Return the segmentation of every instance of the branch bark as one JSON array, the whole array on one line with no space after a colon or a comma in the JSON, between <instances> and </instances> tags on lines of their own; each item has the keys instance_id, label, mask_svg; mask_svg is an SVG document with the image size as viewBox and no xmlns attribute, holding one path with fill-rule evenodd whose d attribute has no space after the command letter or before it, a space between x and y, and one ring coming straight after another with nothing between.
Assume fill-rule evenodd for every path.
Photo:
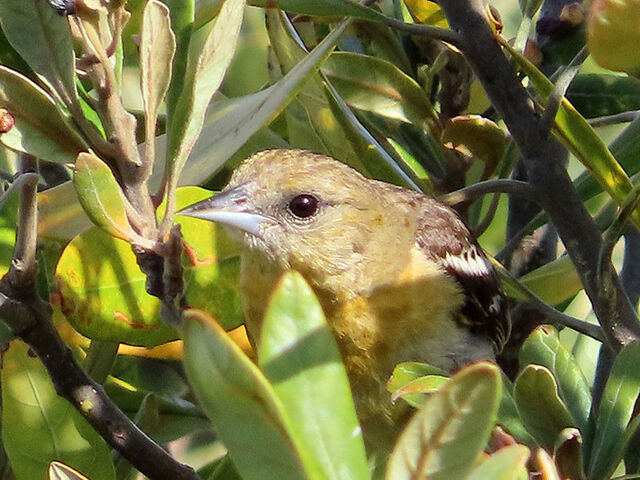
<instances>
[{"instance_id":1,"label":"branch bark","mask_svg":"<svg viewBox=\"0 0 640 480\"><path fill-rule=\"evenodd\" d=\"M462 37L461 47L496 109L504 120L520 150L527 170L530 184L535 190L543 208L547 211L579 273L582 283L603 328L607 343L615 350L640 338L640 326L636 314L622 288L616 273L610 262L600 281L597 277L599 252L602 244L600 233L575 191L561 160L564 149L556 140L550 137L532 107L525 91L497 42L487 19L483 0L441 0L440 4L452 29Z\"/></svg>"},{"instance_id":2,"label":"branch bark","mask_svg":"<svg viewBox=\"0 0 640 480\"><path fill-rule=\"evenodd\" d=\"M0 315L16 336L26 342L42 361L59 395L68 400L110 445L118 451L140 471L153 480L200 480L193 469L178 462L137 427L108 397L101 385L92 380L73 358L71 351L60 337L52 321L52 311L50 305L39 298L36 289L37 264L36 259L37 224L36 191L38 176L34 172L37 167L34 157L25 157L21 163L21 172L26 178L21 184L20 214L18 224L18 231L12 263L8 273L0 280Z\"/></svg>"}]
</instances>

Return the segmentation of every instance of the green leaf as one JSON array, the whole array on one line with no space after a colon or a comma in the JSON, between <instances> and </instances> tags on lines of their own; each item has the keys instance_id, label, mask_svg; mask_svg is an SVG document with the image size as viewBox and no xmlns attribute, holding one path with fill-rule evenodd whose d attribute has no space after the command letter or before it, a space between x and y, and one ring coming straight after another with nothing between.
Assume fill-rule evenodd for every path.
<instances>
[{"instance_id":1,"label":"green leaf","mask_svg":"<svg viewBox=\"0 0 640 480\"><path fill-rule=\"evenodd\" d=\"M83 141L75 131L71 129L51 98L43 90L30 80L22 75L3 66L0 66L0 105L14 117L15 125L6 133L0 134L0 141L4 146L17 151L28 153L45 160L62 163L73 163L80 152L87 149ZM4 2L0 2L1 11Z\"/></svg>"},{"instance_id":2,"label":"green leaf","mask_svg":"<svg viewBox=\"0 0 640 480\"><path fill-rule=\"evenodd\" d=\"M65 464L57 461L50 462L49 468L47 474L47 480L91 480L76 470Z\"/></svg>"},{"instance_id":3,"label":"green leaf","mask_svg":"<svg viewBox=\"0 0 640 480\"><path fill-rule=\"evenodd\" d=\"M411 420L397 442L388 463L386 474L388 480L427 478L431 480L454 480L466 478L478 455L485 446L496 418L500 395L500 373L495 365L484 362L480 362L467 367L459 372L438 392L428 397L424 404Z\"/></svg>"},{"instance_id":4,"label":"green leaf","mask_svg":"<svg viewBox=\"0 0 640 480\"><path fill-rule=\"evenodd\" d=\"M563 255L555 260L540 267L522 276L518 280L545 302L551 305L558 305L574 297L583 288L581 281L573 263L568 255Z\"/></svg>"},{"instance_id":5,"label":"green leaf","mask_svg":"<svg viewBox=\"0 0 640 480\"><path fill-rule=\"evenodd\" d=\"M114 480L115 476L109 448L104 441L69 403L57 394L46 372L39 359L29 355L29 347L21 341L14 341L3 357L2 380L2 433L3 443L10 461L16 480L29 480L46 478L50 461L57 460L71 466L96 480Z\"/></svg>"},{"instance_id":6,"label":"green leaf","mask_svg":"<svg viewBox=\"0 0 640 480\"><path fill-rule=\"evenodd\" d=\"M585 431L591 406L591 395L589 385L576 360L571 353L564 348L560 342L557 330L551 326L545 325L537 328L531 333L521 348L519 355L521 368L529 364L535 364L544 366L550 371L556 380L560 397L567 406L575 423L579 430Z\"/></svg>"},{"instance_id":7,"label":"green leaf","mask_svg":"<svg viewBox=\"0 0 640 480\"><path fill-rule=\"evenodd\" d=\"M634 342L622 350L616 358L604 390L596 420L596 425L587 461L587 475L590 480L602 480L610 478L619 463L632 436L637 430L640 417L635 412L636 405L640 391L640 371L638 367L640 363L640 342Z\"/></svg>"},{"instance_id":8,"label":"green leaf","mask_svg":"<svg viewBox=\"0 0 640 480\"><path fill-rule=\"evenodd\" d=\"M541 445L551 448L555 443L560 432L565 428L575 426L574 421L567 407L559 396L557 383L549 370L545 367L537 365L527 365L516 379L514 386L514 399L523 422L527 429Z\"/></svg>"},{"instance_id":9,"label":"green leaf","mask_svg":"<svg viewBox=\"0 0 640 480\"><path fill-rule=\"evenodd\" d=\"M526 464L530 456L530 451L526 446L520 445L511 445L503 448L494 453L479 466L478 465L465 480L525 480L529 479Z\"/></svg>"},{"instance_id":10,"label":"green leaf","mask_svg":"<svg viewBox=\"0 0 640 480\"><path fill-rule=\"evenodd\" d=\"M0 5L0 26L12 46L29 65L42 81L68 105L76 100L75 77L75 59L70 31L67 22L66 17L58 15L50 3L37 0L1 0Z\"/></svg>"},{"instance_id":11,"label":"green leaf","mask_svg":"<svg viewBox=\"0 0 640 480\"><path fill-rule=\"evenodd\" d=\"M566 97L585 118L592 118L620 113L633 110L640 110L640 80L631 77L608 74L583 74L575 77L567 91Z\"/></svg>"},{"instance_id":12,"label":"green leaf","mask_svg":"<svg viewBox=\"0 0 640 480\"><path fill-rule=\"evenodd\" d=\"M507 136L503 130L494 122L478 115L465 115L451 118L446 124L442 133L442 142L451 142L454 146L463 145L468 148L469 152L474 156L486 164L484 178L488 178L503 155L507 144Z\"/></svg>"},{"instance_id":13,"label":"green leaf","mask_svg":"<svg viewBox=\"0 0 640 480\"><path fill-rule=\"evenodd\" d=\"M323 471L321 478L332 479L366 479L369 475L365 452L348 381L337 345L320 306L312 290L299 273L292 271L287 273L279 280L269 304L262 329L258 357L258 362L290 417L292 433L300 451L307 451Z\"/></svg>"},{"instance_id":14,"label":"green leaf","mask_svg":"<svg viewBox=\"0 0 640 480\"><path fill-rule=\"evenodd\" d=\"M578 159L590 172L615 201L619 205L623 205L633 188L631 181L623 169L592 128L570 103L564 97L555 118L553 132L558 138ZM553 85L550 80L522 55L514 50L506 41L501 41L502 46L513 56L518 65L528 76L533 87L541 98L545 102L553 90ZM640 227L640 212L637 208L631 215L631 219L635 226Z\"/></svg>"},{"instance_id":15,"label":"green leaf","mask_svg":"<svg viewBox=\"0 0 640 480\"><path fill-rule=\"evenodd\" d=\"M226 100L213 105L207 116L206 124L192 152L191 157L181 177L181 184L197 184L217 171L232 154L237 150L255 133L276 118L300 91L330 53L347 26L347 23L343 23L326 36L320 44L275 84L257 93L234 99Z\"/></svg>"},{"instance_id":16,"label":"green leaf","mask_svg":"<svg viewBox=\"0 0 640 480\"><path fill-rule=\"evenodd\" d=\"M421 87L411 78L390 62L375 57L348 52L334 52L327 60L321 69L344 100L351 106L358 109L372 112L379 115L399 120L419 126L424 125L426 121L434 116L433 107Z\"/></svg>"},{"instance_id":17,"label":"green leaf","mask_svg":"<svg viewBox=\"0 0 640 480\"><path fill-rule=\"evenodd\" d=\"M169 11L167 7L157 0L151 0L146 4L143 14L143 21L140 36L140 70L141 88L145 111L145 129L147 133L147 138L152 144L155 134L158 111L167 93L171 77L171 68L167 67L172 64L176 48L176 42L170 24ZM148 160L153 162L153 157Z\"/></svg>"},{"instance_id":18,"label":"green leaf","mask_svg":"<svg viewBox=\"0 0 640 480\"><path fill-rule=\"evenodd\" d=\"M304 467L287 430L286 411L268 382L254 364L229 339L222 328L209 316L199 310L187 310L184 315L184 338L185 344L184 363L187 376L203 408L211 420L217 433L227 449L240 475L246 480L256 479L307 480Z\"/></svg>"},{"instance_id":19,"label":"green leaf","mask_svg":"<svg viewBox=\"0 0 640 480\"><path fill-rule=\"evenodd\" d=\"M291 122L290 110L287 116L290 141L294 144L320 152L336 158L370 176L406 186L413 186L413 182L407 176L378 144L374 138L362 126L332 86L327 84L319 77L314 77L306 84L295 102L303 108L298 112L299 120ZM283 72L288 72L308 54L292 24L285 14L276 10L268 10L268 31L270 40ZM310 145L307 137L312 137L315 143Z\"/></svg>"},{"instance_id":20,"label":"green leaf","mask_svg":"<svg viewBox=\"0 0 640 480\"><path fill-rule=\"evenodd\" d=\"M625 72L636 76L640 76L640 52L637 47L640 43L640 30L637 26L640 22L640 3L635 0L595 0L590 3L587 24L587 41L590 53L597 64L606 69Z\"/></svg>"},{"instance_id":21,"label":"green leaf","mask_svg":"<svg viewBox=\"0 0 640 480\"><path fill-rule=\"evenodd\" d=\"M401 396L398 392L402 393L402 389L409 384L425 376L438 376L443 377L449 375L441 369L424 363L418 362L404 362L396 365L390 378L387 382L387 391L395 397ZM412 406L417 407L422 405L426 395L420 394L406 395L402 395L402 399Z\"/></svg>"},{"instance_id":22,"label":"green leaf","mask_svg":"<svg viewBox=\"0 0 640 480\"><path fill-rule=\"evenodd\" d=\"M206 109L211 99L221 84L227 69L231 62L236 46L245 7L245 0L226 0L205 39L202 48L192 69L187 71L184 88L176 106L174 116L171 120L171 128L168 139L169 147L169 184L175 186L181 171L203 126Z\"/></svg>"},{"instance_id":23,"label":"green leaf","mask_svg":"<svg viewBox=\"0 0 640 480\"><path fill-rule=\"evenodd\" d=\"M138 236L130 225L126 213L124 195L110 168L100 159L92 154L81 152L77 158L74 170L73 181L79 201L87 214L94 224L100 227L115 237L125 240L130 240Z\"/></svg>"},{"instance_id":24,"label":"green leaf","mask_svg":"<svg viewBox=\"0 0 640 480\"><path fill-rule=\"evenodd\" d=\"M56 270L60 308L74 328L89 338L114 341L136 345L153 346L176 338L176 332L160 319L160 300L146 293L146 276L140 271L130 245L126 242L113 237L94 227L72 240L63 251ZM184 277L188 305L212 312L228 330L237 326L242 322L241 306L237 283L240 263L238 246L227 237L222 228L212 223L189 218L179 217L185 244ZM177 190L177 207L183 207L210 196L210 192L194 187Z\"/></svg>"}]
</instances>

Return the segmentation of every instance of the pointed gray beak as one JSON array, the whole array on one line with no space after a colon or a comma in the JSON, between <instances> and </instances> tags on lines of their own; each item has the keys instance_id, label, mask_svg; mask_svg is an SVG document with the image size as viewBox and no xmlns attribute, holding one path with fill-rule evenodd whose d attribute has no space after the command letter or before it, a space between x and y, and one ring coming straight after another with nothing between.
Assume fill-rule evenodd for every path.
<instances>
[{"instance_id":1,"label":"pointed gray beak","mask_svg":"<svg viewBox=\"0 0 640 480\"><path fill-rule=\"evenodd\" d=\"M272 218L259 214L249 198L248 192L245 184L225 190L214 196L189 206L177 212L178 215L183 215L215 222L242 230L261 238L261 226L268 224L274 224L275 222Z\"/></svg>"}]
</instances>

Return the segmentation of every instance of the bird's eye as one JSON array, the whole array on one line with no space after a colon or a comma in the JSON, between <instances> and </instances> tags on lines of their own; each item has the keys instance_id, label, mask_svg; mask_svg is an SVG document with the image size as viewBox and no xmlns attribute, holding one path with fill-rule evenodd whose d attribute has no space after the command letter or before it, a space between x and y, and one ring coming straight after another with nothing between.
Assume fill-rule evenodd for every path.
<instances>
[{"instance_id":1,"label":"bird's eye","mask_svg":"<svg viewBox=\"0 0 640 480\"><path fill-rule=\"evenodd\" d=\"M288 206L289 211L295 216L301 219L306 219L313 216L317 212L319 204L318 198L310 194L301 194L292 198L289 203Z\"/></svg>"}]
</instances>

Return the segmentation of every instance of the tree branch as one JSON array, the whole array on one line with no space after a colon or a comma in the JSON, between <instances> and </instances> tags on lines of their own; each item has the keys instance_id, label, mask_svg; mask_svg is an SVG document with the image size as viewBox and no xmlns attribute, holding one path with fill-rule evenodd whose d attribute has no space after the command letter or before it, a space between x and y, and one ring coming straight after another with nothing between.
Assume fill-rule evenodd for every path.
<instances>
[{"instance_id":1,"label":"tree branch","mask_svg":"<svg viewBox=\"0 0 640 480\"><path fill-rule=\"evenodd\" d=\"M0 281L0 315L15 335L25 341L38 356L45 367L59 395L67 399L100 434L108 443L132 463L140 471L154 480L199 480L192 468L178 462L134 425L130 419L113 404L101 386L90 378L74 359L70 350L59 335L52 321L52 311L50 305L39 298L36 289L37 266L36 261L37 221L36 196L37 175L28 172L36 168L34 157L25 157L21 163L22 175L30 175L21 185L20 215L14 257L9 271Z\"/></svg>"},{"instance_id":2,"label":"tree branch","mask_svg":"<svg viewBox=\"0 0 640 480\"><path fill-rule=\"evenodd\" d=\"M603 285L597 281L598 258L602 243L600 233L573 187L561 160L565 148L549 136L531 106L527 95L510 64L503 53L488 22L482 0L442 0L440 3L452 29L462 36L462 49L496 109L501 115L520 150L527 170L530 184L536 191L542 207L547 211L559 234L580 276L582 283L602 326L607 343L616 350L640 337L640 326L636 314L622 288L613 266L609 263L602 276Z\"/></svg>"}]
</instances>

